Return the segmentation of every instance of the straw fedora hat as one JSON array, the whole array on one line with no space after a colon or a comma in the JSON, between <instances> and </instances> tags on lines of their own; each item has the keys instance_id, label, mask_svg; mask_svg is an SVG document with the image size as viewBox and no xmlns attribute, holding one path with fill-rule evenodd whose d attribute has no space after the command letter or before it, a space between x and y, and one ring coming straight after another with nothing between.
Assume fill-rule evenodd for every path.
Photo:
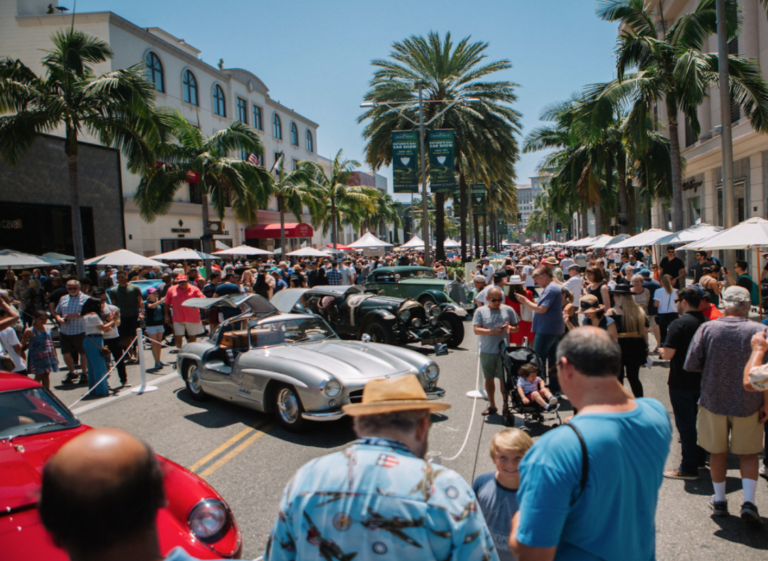
<instances>
[{"instance_id":1,"label":"straw fedora hat","mask_svg":"<svg viewBox=\"0 0 768 561\"><path fill-rule=\"evenodd\" d=\"M392 379L378 379L372 380L365 385L361 403L343 405L342 410L351 417L369 415L384 414L402 411L427 409L432 413L449 409L452 405L441 401L429 401L426 394L416 376L412 374Z\"/></svg>"},{"instance_id":2,"label":"straw fedora hat","mask_svg":"<svg viewBox=\"0 0 768 561\"><path fill-rule=\"evenodd\" d=\"M544 260L544 262L550 265L555 265L555 266L559 264L559 261L553 256L551 256Z\"/></svg>"}]
</instances>

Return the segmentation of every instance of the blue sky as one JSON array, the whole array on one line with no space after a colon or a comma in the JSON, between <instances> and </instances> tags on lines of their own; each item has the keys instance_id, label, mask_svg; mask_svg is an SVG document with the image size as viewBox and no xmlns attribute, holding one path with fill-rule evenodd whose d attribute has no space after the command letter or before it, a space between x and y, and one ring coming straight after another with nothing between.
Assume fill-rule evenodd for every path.
<instances>
[{"instance_id":1,"label":"blue sky","mask_svg":"<svg viewBox=\"0 0 768 561\"><path fill-rule=\"evenodd\" d=\"M456 40L471 35L473 40L490 43L486 52L490 60L509 59L513 68L496 76L519 84L517 110L523 114L523 135L538 127L541 110L548 104L565 99L586 84L610 80L614 75L612 54L616 37L616 25L597 20L594 0L391 0L385 2L366 0L183 0L78 0L77 12L110 10L142 27L160 27L201 50L203 60L214 65L222 57L226 67L240 67L252 71L266 83L273 98L319 123L318 153L331 158L342 147L346 156L363 162L362 126L355 122L372 73L371 59L387 57L395 41L434 30L443 34L449 30ZM517 183L528 183L543 155L523 154L517 166ZM72 8L73 0L61 0L60 5ZM391 171L381 170L391 183Z\"/></svg>"}]
</instances>

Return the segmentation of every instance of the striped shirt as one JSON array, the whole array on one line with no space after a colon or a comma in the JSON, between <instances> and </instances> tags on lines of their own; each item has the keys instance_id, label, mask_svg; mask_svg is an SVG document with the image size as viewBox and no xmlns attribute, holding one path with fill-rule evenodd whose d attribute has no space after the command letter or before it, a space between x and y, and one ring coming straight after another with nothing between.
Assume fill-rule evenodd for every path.
<instances>
[{"instance_id":1,"label":"striped shirt","mask_svg":"<svg viewBox=\"0 0 768 561\"><path fill-rule=\"evenodd\" d=\"M341 271L338 270L338 268L333 268L326 271L326 275L329 285L342 285L342 279L343 279Z\"/></svg>"},{"instance_id":2,"label":"striped shirt","mask_svg":"<svg viewBox=\"0 0 768 561\"><path fill-rule=\"evenodd\" d=\"M71 295L62 296L56 308L56 312L60 317L65 317L70 314L80 314L83 305L90 297L81 291L76 298ZM60 332L66 335L77 335L85 332L85 327L82 317L75 319L67 319L65 323L60 326Z\"/></svg>"}]
</instances>

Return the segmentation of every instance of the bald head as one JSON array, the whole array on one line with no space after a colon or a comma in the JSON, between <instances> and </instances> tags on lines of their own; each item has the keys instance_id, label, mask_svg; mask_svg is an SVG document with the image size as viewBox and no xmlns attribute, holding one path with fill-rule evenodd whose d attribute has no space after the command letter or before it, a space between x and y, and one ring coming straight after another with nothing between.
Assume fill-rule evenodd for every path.
<instances>
[{"instance_id":1,"label":"bald head","mask_svg":"<svg viewBox=\"0 0 768 561\"><path fill-rule=\"evenodd\" d=\"M559 362L564 357L581 375L596 377L618 377L621 369L621 350L617 342L610 336L606 330L595 327L587 326L571 330L560 342L557 349L557 357Z\"/></svg>"},{"instance_id":2,"label":"bald head","mask_svg":"<svg viewBox=\"0 0 768 561\"><path fill-rule=\"evenodd\" d=\"M153 452L148 446L126 432L116 429L106 428L87 431L64 445L45 467L39 509L43 523L57 541L69 551L78 553L99 551L128 540L134 540L142 533L153 532L157 510L164 504L163 475Z\"/></svg>"}]
</instances>

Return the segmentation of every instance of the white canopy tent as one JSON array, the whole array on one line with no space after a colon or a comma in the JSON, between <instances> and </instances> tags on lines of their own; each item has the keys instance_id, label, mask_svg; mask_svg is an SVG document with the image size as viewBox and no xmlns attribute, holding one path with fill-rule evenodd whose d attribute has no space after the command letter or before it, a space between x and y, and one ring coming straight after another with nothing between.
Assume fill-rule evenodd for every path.
<instances>
[{"instance_id":1,"label":"white canopy tent","mask_svg":"<svg viewBox=\"0 0 768 561\"><path fill-rule=\"evenodd\" d=\"M355 249L373 249L378 248L393 247L393 244L388 243L378 238L369 232L355 242L348 246ZM423 241L422 246L423 248Z\"/></svg>"},{"instance_id":2,"label":"white canopy tent","mask_svg":"<svg viewBox=\"0 0 768 561\"><path fill-rule=\"evenodd\" d=\"M592 242L588 247L590 249L602 249L615 238L612 236L607 234L603 234L594 238Z\"/></svg>"},{"instance_id":3,"label":"white canopy tent","mask_svg":"<svg viewBox=\"0 0 768 561\"><path fill-rule=\"evenodd\" d=\"M272 255L272 252L267 251L262 249L246 245L241 245L233 248L220 250L215 252L215 255L262 255L260 256Z\"/></svg>"},{"instance_id":4,"label":"white canopy tent","mask_svg":"<svg viewBox=\"0 0 768 561\"><path fill-rule=\"evenodd\" d=\"M321 257L326 258L330 257L330 254L313 248L304 248L287 253L286 256L301 257Z\"/></svg>"},{"instance_id":5,"label":"white canopy tent","mask_svg":"<svg viewBox=\"0 0 768 561\"><path fill-rule=\"evenodd\" d=\"M611 245L611 249L626 249L638 247L652 246L659 239L665 236L672 234L672 232L654 228L652 228L634 236L628 238L616 244Z\"/></svg>"},{"instance_id":6,"label":"white canopy tent","mask_svg":"<svg viewBox=\"0 0 768 561\"><path fill-rule=\"evenodd\" d=\"M731 228L722 231L702 240L692 242L678 249L683 250L730 250L758 248L768 246L768 220L758 217L753 217Z\"/></svg>"},{"instance_id":7,"label":"white canopy tent","mask_svg":"<svg viewBox=\"0 0 768 561\"><path fill-rule=\"evenodd\" d=\"M45 267L53 265L64 265L69 264L64 261L48 258L44 258L29 254L12 250L2 250L0 253L0 267L12 268L27 267Z\"/></svg>"},{"instance_id":8,"label":"white canopy tent","mask_svg":"<svg viewBox=\"0 0 768 561\"><path fill-rule=\"evenodd\" d=\"M424 249L425 243L418 235L414 235L408 242L400 246L399 245L399 249Z\"/></svg>"},{"instance_id":9,"label":"white canopy tent","mask_svg":"<svg viewBox=\"0 0 768 561\"><path fill-rule=\"evenodd\" d=\"M702 241L711 237L723 231L723 227L712 226L708 224L698 224L664 237L656 241L653 245L671 245L688 244L694 242Z\"/></svg>"},{"instance_id":10,"label":"white canopy tent","mask_svg":"<svg viewBox=\"0 0 768 561\"><path fill-rule=\"evenodd\" d=\"M164 267L166 266L162 263L125 249L122 249L89 259L84 262L85 266L97 265L123 267L121 266L133 266Z\"/></svg>"},{"instance_id":11,"label":"white canopy tent","mask_svg":"<svg viewBox=\"0 0 768 561\"><path fill-rule=\"evenodd\" d=\"M74 261L76 257L69 255L63 254L55 252L45 252L41 257L58 261Z\"/></svg>"},{"instance_id":12,"label":"white canopy tent","mask_svg":"<svg viewBox=\"0 0 768 561\"><path fill-rule=\"evenodd\" d=\"M458 242L450 238L446 238L445 242L444 243L444 248L447 249L451 249L460 248L461 246L462 245Z\"/></svg>"},{"instance_id":13,"label":"white canopy tent","mask_svg":"<svg viewBox=\"0 0 768 561\"><path fill-rule=\"evenodd\" d=\"M188 248L178 248L178 249L168 252L152 256L151 259L157 259L175 261L187 260L200 261L208 259L215 260L220 260L221 258L217 256L204 253Z\"/></svg>"},{"instance_id":14,"label":"white canopy tent","mask_svg":"<svg viewBox=\"0 0 768 561\"><path fill-rule=\"evenodd\" d=\"M592 243L593 243L596 238L594 237L588 237L566 244L567 247L588 247Z\"/></svg>"}]
</instances>

